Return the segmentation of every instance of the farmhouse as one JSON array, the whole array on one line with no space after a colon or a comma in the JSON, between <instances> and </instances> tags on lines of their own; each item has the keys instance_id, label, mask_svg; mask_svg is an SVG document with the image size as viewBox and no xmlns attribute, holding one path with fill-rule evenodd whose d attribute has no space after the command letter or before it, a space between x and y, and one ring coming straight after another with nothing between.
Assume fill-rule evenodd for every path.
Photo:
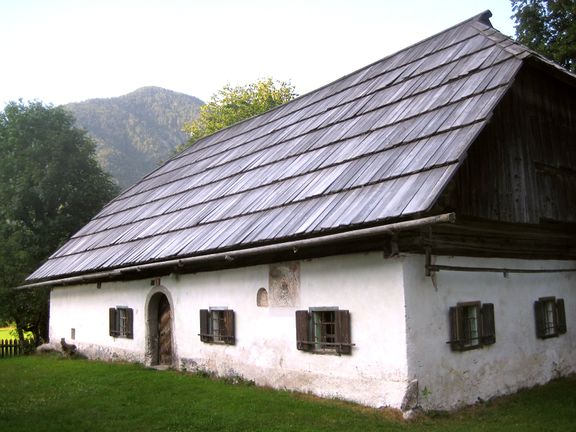
<instances>
[{"instance_id":1,"label":"farmhouse","mask_svg":"<svg viewBox=\"0 0 576 432\"><path fill-rule=\"evenodd\" d=\"M487 11L280 107L202 139L113 200L27 279L28 287L51 286L50 336L54 341L64 337L92 358L115 358L243 377L259 384L346 399L377 407L447 409L506 393L576 371L576 77L493 29Z\"/></svg>"}]
</instances>

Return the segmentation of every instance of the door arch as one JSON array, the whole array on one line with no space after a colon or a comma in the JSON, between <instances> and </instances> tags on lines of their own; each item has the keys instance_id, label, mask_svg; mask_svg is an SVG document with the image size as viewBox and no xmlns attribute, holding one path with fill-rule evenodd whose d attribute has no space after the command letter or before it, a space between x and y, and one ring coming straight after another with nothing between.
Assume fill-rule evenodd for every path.
<instances>
[{"instance_id":1,"label":"door arch","mask_svg":"<svg viewBox=\"0 0 576 432\"><path fill-rule=\"evenodd\" d=\"M147 326L148 339L147 344L147 355L150 365L167 365L172 366L174 361L173 326L173 314L170 300L166 294L160 291L152 294L148 302L147 313L148 313Z\"/></svg>"}]
</instances>

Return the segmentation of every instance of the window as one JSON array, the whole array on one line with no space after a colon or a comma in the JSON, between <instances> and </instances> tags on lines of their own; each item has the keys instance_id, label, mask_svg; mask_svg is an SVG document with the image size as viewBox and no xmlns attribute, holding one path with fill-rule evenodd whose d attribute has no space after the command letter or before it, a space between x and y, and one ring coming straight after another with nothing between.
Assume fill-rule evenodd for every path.
<instances>
[{"instance_id":1,"label":"window","mask_svg":"<svg viewBox=\"0 0 576 432\"><path fill-rule=\"evenodd\" d=\"M269 305L268 293L266 289L264 288L260 288L257 293L257 306L260 307L268 307Z\"/></svg>"},{"instance_id":2,"label":"window","mask_svg":"<svg viewBox=\"0 0 576 432\"><path fill-rule=\"evenodd\" d=\"M453 351L463 351L478 348L495 343L495 334L494 305L490 303L481 304L480 302L468 302L464 303L459 303L454 307L450 307L449 313L451 334L449 342Z\"/></svg>"},{"instance_id":3,"label":"window","mask_svg":"<svg viewBox=\"0 0 576 432\"><path fill-rule=\"evenodd\" d=\"M552 337L556 337L567 332L565 313L564 300L553 297L544 297L534 302L535 312L537 337L544 339Z\"/></svg>"},{"instance_id":4,"label":"window","mask_svg":"<svg viewBox=\"0 0 576 432\"><path fill-rule=\"evenodd\" d=\"M109 335L113 337L127 338L132 339L133 337L133 309L126 307L120 306L118 307L109 309Z\"/></svg>"},{"instance_id":5,"label":"window","mask_svg":"<svg viewBox=\"0 0 576 432\"><path fill-rule=\"evenodd\" d=\"M233 345L235 344L235 334L234 311L232 310L221 308L212 308L209 310L200 310L200 340L207 343L215 343Z\"/></svg>"},{"instance_id":6,"label":"window","mask_svg":"<svg viewBox=\"0 0 576 432\"><path fill-rule=\"evenodd\" d=\"M336 308L311 308L309 311L305 310L296 311L296 326L297 348L303 351L309 351L319 353L351 354L351 336L350 315L348 310L339 310Z\"/></svg>"}]
</instances>

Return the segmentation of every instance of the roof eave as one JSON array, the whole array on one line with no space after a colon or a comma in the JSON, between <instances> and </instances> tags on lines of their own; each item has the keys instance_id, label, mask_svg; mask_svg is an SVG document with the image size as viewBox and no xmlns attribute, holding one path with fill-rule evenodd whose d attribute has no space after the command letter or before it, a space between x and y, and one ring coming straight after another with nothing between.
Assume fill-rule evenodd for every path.
<instances>
[{"instance_id":1,"label":"roof eave","mask_svg":"<svg viewBox=\"0 0 576 432\"><path fill-rule=\"evenodd\" d=\"M432 225L444 223L453 223L457 220L454 212L442 214L366 228L364 228L316 237L242 249L233 251L219 252L208 254L131 266L107 271L86 273L81 275L67 276L56 279L50 279L33 282L17 287L17 289L26 289L52 286L74 285L121 279L130 273L140 274L151 271L158 271L164 269L172 269L176 270L211 261L219 261L223 262L236 260L241 258L255 256L283 251L291 251L295 253L301 249L328 245L351 240L358 240L371 237L392 234L396 232Z\"/></svg>"}]
</instances>

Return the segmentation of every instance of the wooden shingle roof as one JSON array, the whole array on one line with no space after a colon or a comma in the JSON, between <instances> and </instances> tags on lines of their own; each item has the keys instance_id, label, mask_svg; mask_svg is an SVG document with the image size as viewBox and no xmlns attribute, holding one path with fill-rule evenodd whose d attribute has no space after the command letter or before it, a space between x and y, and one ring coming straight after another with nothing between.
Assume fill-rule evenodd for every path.
<instances>
[{"instance_id":1,"label":"wooden shingle roof","mask_svg":"<svg viewBox=\"0 0 576 432\"><path fill-rule=\"evenodd\" d=\"M498 102L509 88L524 59L534 54L490 26L488 11L275 109L204 138L117 197L28 278L30 282L203 254L326 234L413 217L429 210L454 174L472 142L486 124Z\"/></svg>"}]
</instances>

